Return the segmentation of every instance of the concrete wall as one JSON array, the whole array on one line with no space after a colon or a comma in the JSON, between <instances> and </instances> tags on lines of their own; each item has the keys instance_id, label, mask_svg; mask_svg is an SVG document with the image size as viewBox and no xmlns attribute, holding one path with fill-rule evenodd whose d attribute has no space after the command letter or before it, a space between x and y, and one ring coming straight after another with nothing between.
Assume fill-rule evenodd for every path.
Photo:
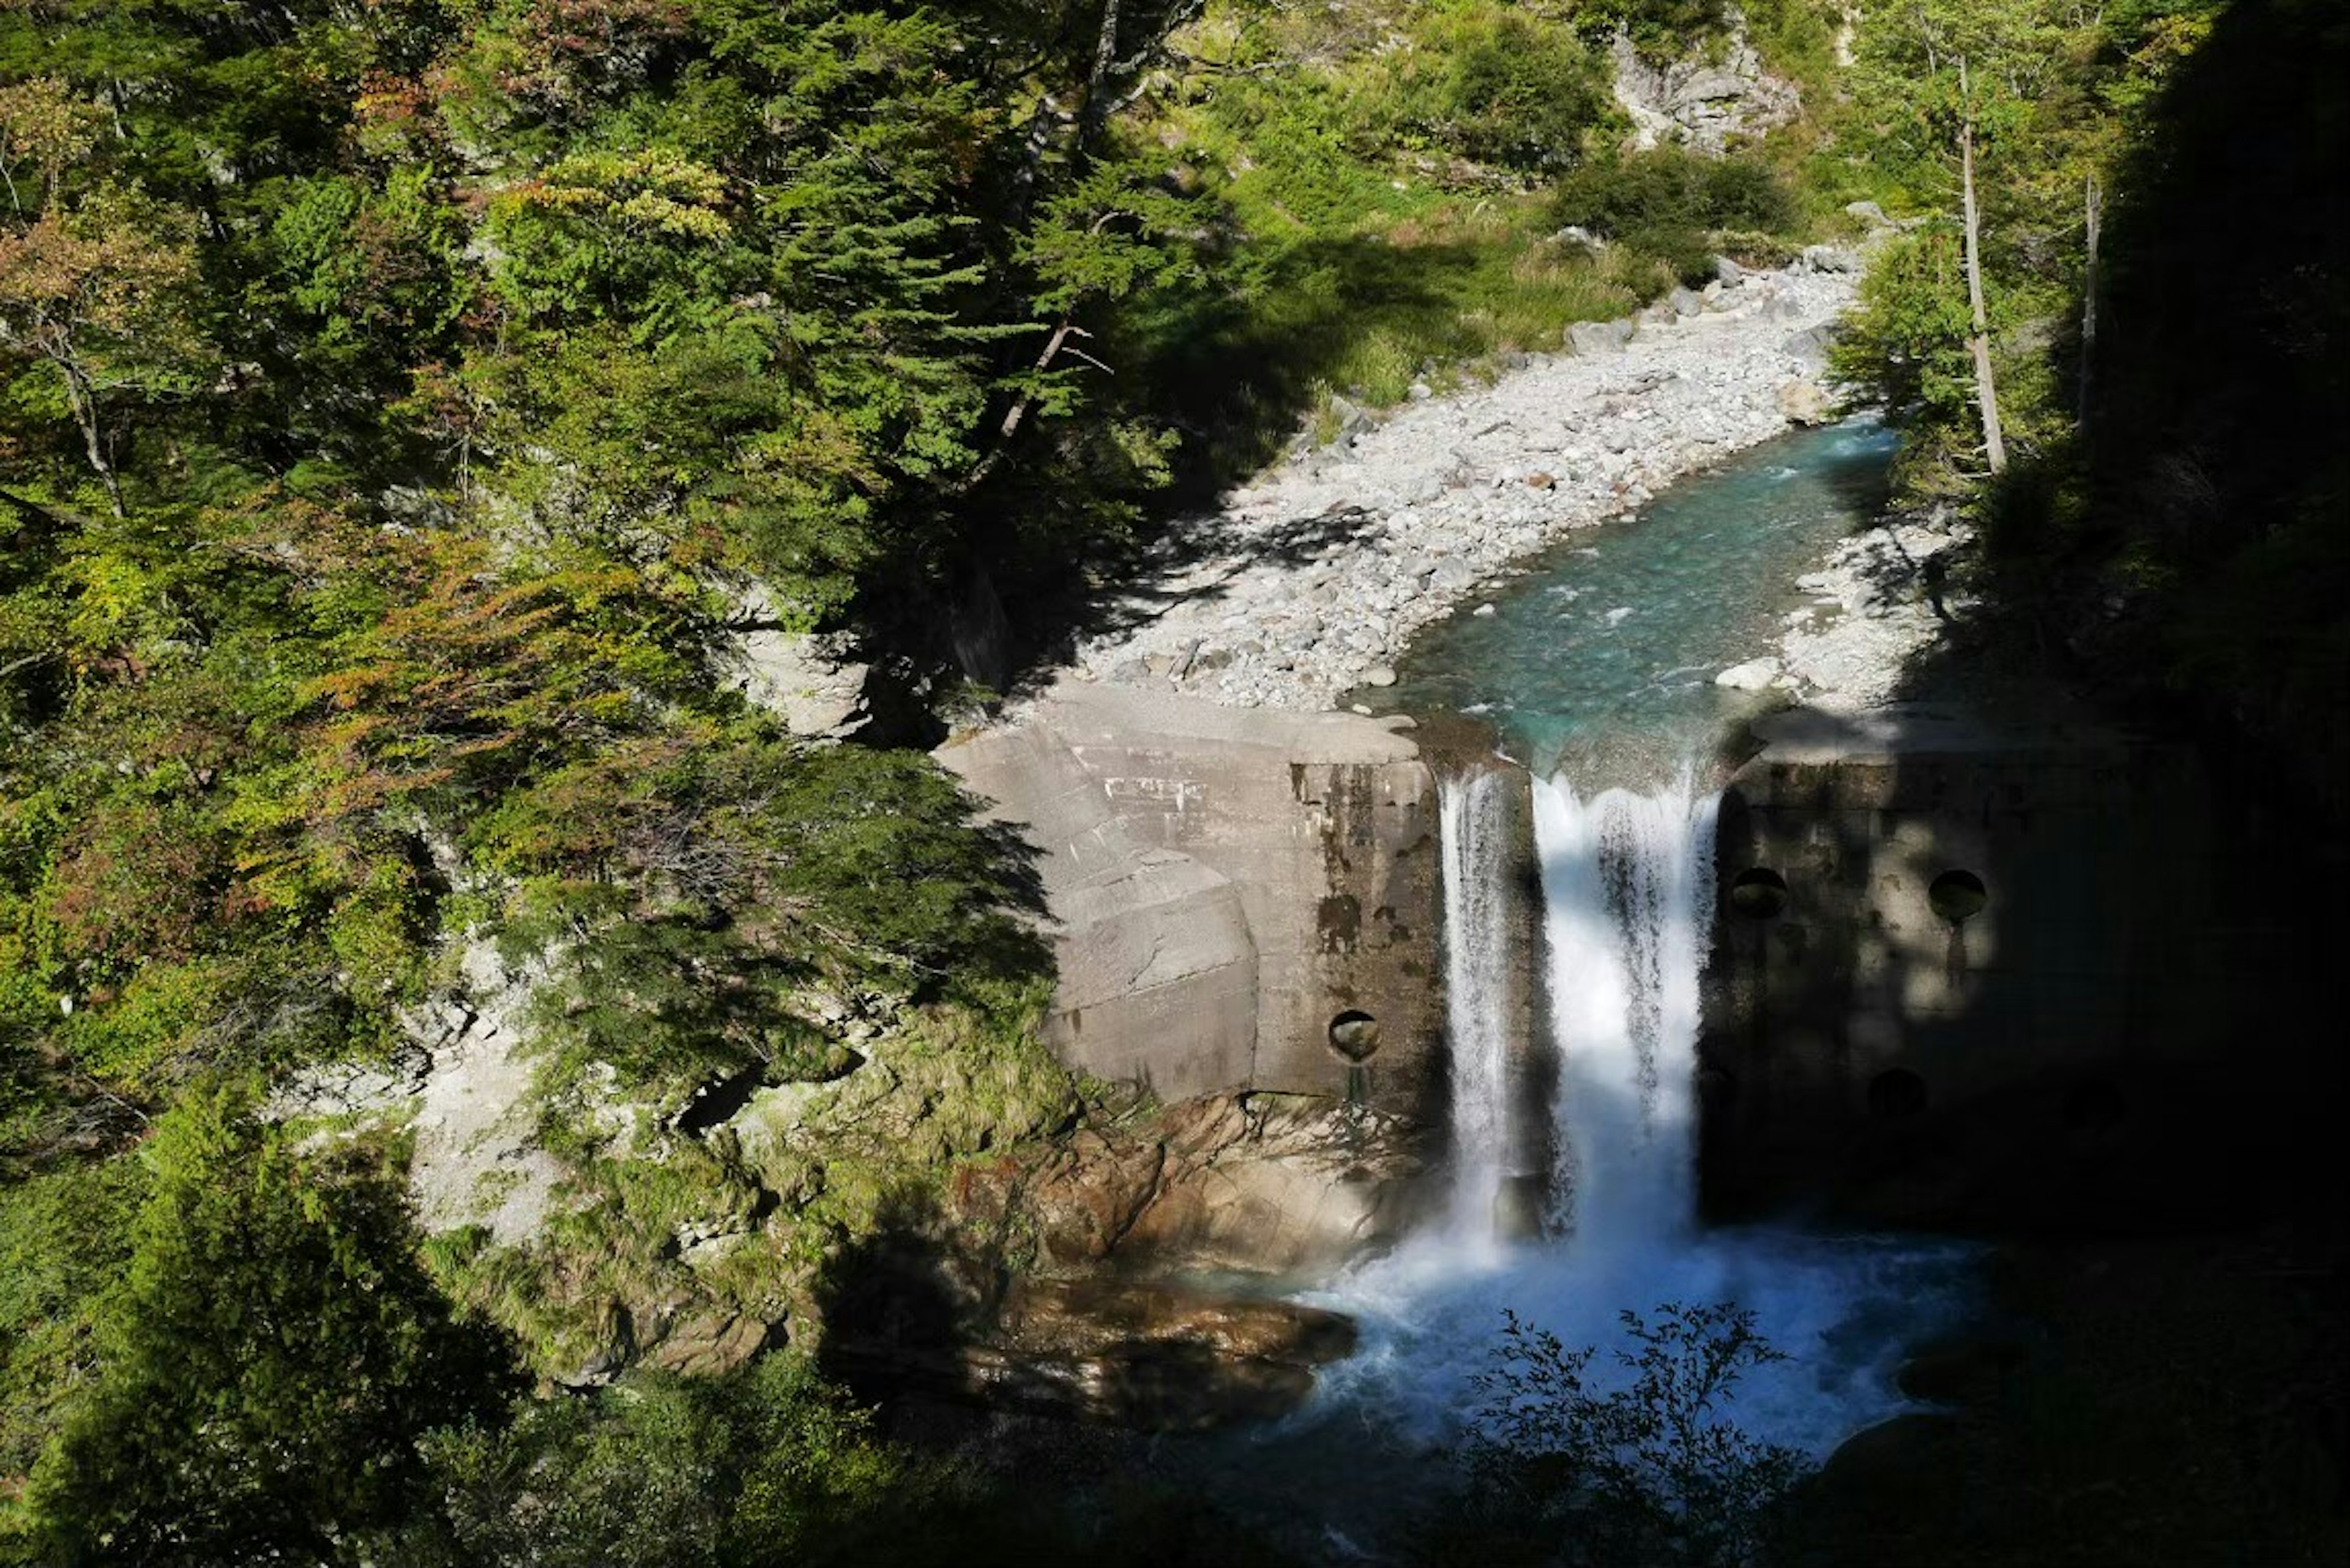
<instances>
[{"instance_id":1,"label":"concrete wall","mask_svg":"<svg viewBox=\"0 0 2350 1568\"><path fill-rule=\"evenodd\" d=\"M1364 1085L1381 1107L1419 1114L1442 1045L1439 961L1440 892L1433 784L1412 741L1385 724L1346 715L1231 709L1180 695L1066 682L1014 722L949 744L937 754L1038 848L1062 973L1049 1039L1065 1062L1099 1076L1140 1080L1169 1098L1238 1087L1346 1093L1349 1068L1328 1043L1333 1018L1356 1010L1378 1021L1380 1039Z\"/></svg>"},{"instance_id":2,"label":"concrete wall","mask_svg":"<svg viewBox=\"0 0 2350 1568\"><path fill-rule=\"evenodd\" d=\"M2228 1067L2230 1010L2240 1012L2245 936L2211 876L2220 844L2202 779L2189 752L2083 730L2000 734L1915 714L1875 714L1862 723L1797 712L1764 723L1767 749L1736 776L1724 804L1719 867L1723 890L1703 1045L1709 1193L1754 1197L1828 1187L1845 1205L1887 1219L2027 1220L2035 1208L2179 1164L2170 1140L2196 1137L2199 1100L2249 1064L2250 1052ZM1981 880L1981 911L1956 920L1935 906L1936 879L1959 872ZM1784 879L1783 908L1742 913L1740 877L1762 869Z\"/></svg>"}]
</instances>

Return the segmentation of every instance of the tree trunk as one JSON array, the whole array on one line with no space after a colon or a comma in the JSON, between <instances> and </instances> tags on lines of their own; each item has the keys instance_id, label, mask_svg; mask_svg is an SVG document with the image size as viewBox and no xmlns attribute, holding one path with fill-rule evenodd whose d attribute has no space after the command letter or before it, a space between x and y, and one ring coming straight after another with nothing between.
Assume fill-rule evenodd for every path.
<instances>
[{"instance_id":1,"label":"tree trunk","mask_svg":"<svg viewBox=\"0 0 2350 1568\"><path fill-rule=\"evenodd\" d=\"M1996 399L1988 334L1988 325L1980 254L1979 221L1974 174L1974 122L1970 110L1960 126L1960 139L1965 264L1972 333L1969 345L1974 362L1979 403L1990 470L1995 476L2005 471L2006 456ZM1960 64L1962 96L1967 90L1965 63Z\"/></svg>"},{"instance_id":2,"label":"tree trunk","mask_svg":"<svg viewBox=\"0 0 2350 1568\"><path fill-rule=\"evenodd\" d=\"M2085 192L2086 252L2081 337L2077 421L2085 431L2090 421L2097 321L2097 299L2099 282L2099 250L2102 199L2099 183L2094 173L2087 177Z\"/></svg>"},{"instance_id":3,"label":"tree trunk","mask_svg":"<svg viewBox=\"0 0 2350 1568\"><path fill-rule=\"evenodd\" d=\"M1112 78L1116 67L1122 0L1106 0L1085 100L1082 106L1076 144L1076 154L1082 160L1106 127L1112 100Z\"/></svg>"},{"instance_id":4,"label":"tree trunk","mask_svg":"<svg viewBox=\"0 0 2350 1568\"><path fill-rule=\"evenodd\" d=\"M76 364L61 359L58 366L66 377L69 407L84 438L87 459L100 480L108 498L112 515L119 521L126 516L117 473L106 454L101 428L99 422L95 391Z\"/></svg>"}]
</instances>

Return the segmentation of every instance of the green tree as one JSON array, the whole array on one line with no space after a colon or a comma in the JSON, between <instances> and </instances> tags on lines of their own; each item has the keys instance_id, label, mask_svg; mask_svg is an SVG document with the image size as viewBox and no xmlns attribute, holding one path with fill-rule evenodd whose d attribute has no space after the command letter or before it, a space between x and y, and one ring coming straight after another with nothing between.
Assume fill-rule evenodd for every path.
<instances>
[{"instance_id":1,"label":"green tree","mask_svg":"<svg viewBox=\"0 0 2350 1568\"><path fill-rule=\"evenodd\" d=\"M419 1262L401 1191L355 1153L306 1152L224 1096L200 1096L165 1120L146 1152L154 1185L135 1222L127 1275L97 1312L98 1383L74 1407L35 1471L26 1504L58 1562L205 1563L284 1554L306 1561L338 1561L346 1533L400 1517L416 1503L425 1471L418 1440L430 1429L497 1409L512 1384L502 1345L483 1329L455 1320Z\"/></svg>"},{"instance_id":2,"label":"green tree","mask_svg":"<svg viewBox=\"0 0 2350 1568\"><path fill-rule=\"evenodd\" d=\"M800 1355L775 1353L720 1381L640 1375L592 1398L525 1404L509 1423L449 1430L428 1444L450 1529L463 1560L532 1568L762 1568L771 1565L889 1560L887 1551L867 1555L877 1537L902 1530L910 1473L903 1459L876 1438L868 1415L821 1383Z\"/></svg>"}]
</instances>

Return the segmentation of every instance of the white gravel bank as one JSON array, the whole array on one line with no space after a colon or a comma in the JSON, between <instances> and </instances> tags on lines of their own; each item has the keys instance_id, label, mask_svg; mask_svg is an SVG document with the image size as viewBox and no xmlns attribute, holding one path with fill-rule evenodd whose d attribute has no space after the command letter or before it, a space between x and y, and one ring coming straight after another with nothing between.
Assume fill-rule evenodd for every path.
<instances>
[{"instance_id":1,"label":"white gravel bank","mask_svg":"<svg viewBox=\"0 0 2350 1568\"><path fill-rule=\"evenodd\" d=\"M1854 273L1805 268L1752 275L1646 310L1626 343L1607 343L1633 324L1580 330L1589 352L1537 358L1490 387L1409 405L1378 423L1361 417L1337 443L1277 464L1171 540L1165 574L1135 586L1116 605L1129 623L1079 648L1076 679L1177 690L1232 705L1325 709L1353 686L1380 683L1415 629L1478 595L1482 587L1563 534L1628 514L1674 481L1788 428L1789 410L1815 411L1823 331L1853 298Z\"/></svg>"},{"instance_id":2,"label":"white gravel bank","mask_svg":"<svg viewBox=\"0 0 2350 1568\"><path fill-rule=\"evenodd\" d=\"M1954 553L1972 542L1972 529L1940 510L1921 517L1898 519L1838 544L1818 569L1797 579L1796 587L1814 595L1811 604L1792 613L1779 643L1775 685L1813 709L1848 711L1881 707L1912 695L1901 690L1910 665L1973 606L1950 569Z\"/></svg>"}]
</instances>

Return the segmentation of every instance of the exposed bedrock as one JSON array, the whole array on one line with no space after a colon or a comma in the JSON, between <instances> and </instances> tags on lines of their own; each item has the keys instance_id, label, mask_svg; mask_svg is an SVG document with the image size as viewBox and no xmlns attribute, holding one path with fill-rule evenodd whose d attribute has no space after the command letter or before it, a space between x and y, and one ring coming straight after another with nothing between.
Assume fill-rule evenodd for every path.
<instances>
[{"instance_id":1,"label":"exposed bedrock","mask_svg":"<svg viewBox=\"0 0 2350 1568\"><path fill-rule=\"evenodd\" d=\"M1438 966L1440 898L1433 782L1412 741L1386 722L1341 714L1233 709L1177 693L1061 683L1007 722L941 748L937 755L1037 849L1061 977L1047 1039L1068 1065L1105 1079L1137 1082L1170 1099L1238 1087L1356 1097L1387 1110L1417 1113L1442 1035Z\"/></svg>"},{"instance_id":2,"label":"exposed bedrock","mask_svg":"<svg viewBox=\"0 0 2350 1568\"><path fill-rule=\"evenodd\" d=\"M1020 1406L1149 1428L1196 1428L1284 1414L1311 1391L1313 1369L1352 1350L1355 1326L1343 1315L1196 1281L1256 1273L1269 1283L1313 1276L1403 1235L1426 1196L1417 1129L1400 1119L1320 1096L1221 1095L1091 1120L1044 1151L1025 1150L959 1168L934 1212L909 1216L837 1261L823 1307L822 1354L842 1372L873 1387L908 1386L951 1397Z\"/></svg>"}]
</instances>

